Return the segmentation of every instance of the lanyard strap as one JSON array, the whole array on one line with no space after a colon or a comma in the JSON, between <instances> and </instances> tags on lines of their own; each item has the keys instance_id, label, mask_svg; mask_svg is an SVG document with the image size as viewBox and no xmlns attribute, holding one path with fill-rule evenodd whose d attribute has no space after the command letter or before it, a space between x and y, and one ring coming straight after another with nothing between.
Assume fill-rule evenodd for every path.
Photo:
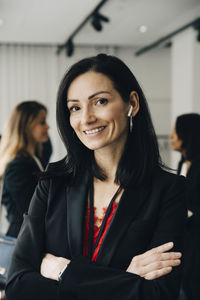
<instances>
[{"instance_id":1,"label":"lanyard strap","mask_svg":"<svg viewBox=\"0 0 200 300\"><path fill-rule=\"evenodd\" d=\"M109 216L111 212L113 203L121 191L121 186L119 186L119 187L112 198L107 209L101 225L100 230L98 234L97 239L93 249L93 245L94 227L94 192L93 179L90 184L89 197L89 206L90 210L89 215L89 228L88 247L88 257L91 259L96 248L104 231L105 226Z\"/></svg>"},{"instance_id":2,"label":"lanyard strap","mask_svg":"<svg viewBox=\"0 0 200 300\"><path fill-rule=\"evenodd\" d=\"M88 256L91 260L92 258L93 240L94 230L94 198L93 196L94 192L93 180L91 180L89 191L89 228L88 245Z\"/></svg>"}]
</instances>

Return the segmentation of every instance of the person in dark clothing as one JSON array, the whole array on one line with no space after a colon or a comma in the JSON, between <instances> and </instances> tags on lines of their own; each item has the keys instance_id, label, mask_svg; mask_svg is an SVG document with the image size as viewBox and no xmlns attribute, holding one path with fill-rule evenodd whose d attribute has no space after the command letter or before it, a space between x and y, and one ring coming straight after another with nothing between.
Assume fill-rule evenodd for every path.
<instances>
[{"instance_id":1,"label":"person in dark clothing","mask_svg":"<svg viewBox=\"0 0 200 300\"><path fill-rule=\"evenodd\" d=\"M46 118L47 110L45 106L35 101L26 101L17 105L14 109L7 123L5 130L2 135L0 146L0 176L3 180L2 204L7 208L7 218L10 224L7 233L8 236L17 237L23 220L23 214L27 211L33 194L38 181L38 175L43 169L42 165L39 159L42 152L42 144L48 140L48 130L49 126L46 122Z\"/></svg>"},{"instance_id":2,"label":"person in dark clothing","mask_svg":"<svg viewBox=\"0 0 200 300\"><path fill-rule=\"evenodd\" d=\"M188 220L185 241L185 248L184 271L183 282L182 287L186 297L189 300L199 300L200 298L199 269L200 271L200 138L199 134L200 130L200 115L196 113L191 113L187 114L184 114L177 117L174 130L170 136L172 149L181 152L181 159L178 165L178 174L186 175L187 198Z\"/></svg>"},{"instance_id":3,"label":"person in dark clothing","mask_svg":"<svg viewBox=\"0 0 200 300\"><path fill-rule=\"evenodd\" d=\"M118 58L103 54L81 60L73 65L63 78L59 89L57 103L57 117L58 127L68 155L61 161L51 164L38 185L34 194L19 235L9 271L6 292L7 300L33 300L37 299L48 300L84 299L91 300L123 300L177 300L179 292L182 271L180 258L183 247L183 234L186 217L186 208L184 204L185 186L185 179L165 170L160 160L157 141L144 94L130 69Z\"/></svg>"}]
</instances>

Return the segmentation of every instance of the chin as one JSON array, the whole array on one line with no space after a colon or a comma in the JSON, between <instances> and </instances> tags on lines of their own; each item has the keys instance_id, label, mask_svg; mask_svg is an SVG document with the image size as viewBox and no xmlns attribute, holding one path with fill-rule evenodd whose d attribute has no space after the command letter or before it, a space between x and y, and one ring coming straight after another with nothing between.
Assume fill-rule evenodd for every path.
<instances>
[{"instance_id":1,"label":"chin","mask_svg":"<svg viewBox=\"0 0 200 300\"><path fill-rule=\"evenodd\" d=\"M171 147L173 151L181 152L180 151L180 149L175 147Z\"/></svg>"},{"instance_id":2,"label":"chin","mask_svg":"<svg viewBox=\"0 0 200 300\"><path fill-rule=\"evenodd\" d=\"M102 145L98 144L84 143L83 143L85 146L86 147L89 149L95 151L93 150L97 150L100 149L104 147L104 145L100 144Z\"/></svg>"},{"instance_id":3,"label":"chin","mask_svg":"<svg viewBox=\"0 0 200 300\"><path fill-rule=\"evenodd\" d=\"M85 145L87 149L88 147L89 150L93 150L94 151L99 149L100 147L88 145Z\"/></svg>"},{"instance_id":4,"label":"chin","mask_svg":"<svg viewBox=\"0 0 200 300\"><path fill-rule=\"evenodd\" d=\"M171 150L176 151L177 150L175 146L172 144L170 144L171 148Z\"/></svg>"},{"instance_id":5,"label":"chin","mask_svg":"<svg viewBox=\"0 0 200 300\"><path fill-rule=\"evenodd\" d=\"M41 140L41 143L47 142L48 140L48 135L47 137L43 137Z\"/></svg>"}]
</instances>

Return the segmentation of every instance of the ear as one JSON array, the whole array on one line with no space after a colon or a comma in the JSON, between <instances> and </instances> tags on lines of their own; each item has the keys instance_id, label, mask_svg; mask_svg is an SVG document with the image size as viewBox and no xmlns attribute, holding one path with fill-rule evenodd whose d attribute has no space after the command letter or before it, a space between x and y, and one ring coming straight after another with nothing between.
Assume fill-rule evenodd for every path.
<instances>
[{"instance_id":1,"label":"ear","mask_svg":"<svg viewBox=\"0 0 200 300\"><path fill-rule=\"evenodd\" d=\"M130 96L130 104L133 108L132 112L131 114L133 118L138 112L140 107L139 102L139 97L136 91L131 91Z\"/></svg>"}]
</instances>

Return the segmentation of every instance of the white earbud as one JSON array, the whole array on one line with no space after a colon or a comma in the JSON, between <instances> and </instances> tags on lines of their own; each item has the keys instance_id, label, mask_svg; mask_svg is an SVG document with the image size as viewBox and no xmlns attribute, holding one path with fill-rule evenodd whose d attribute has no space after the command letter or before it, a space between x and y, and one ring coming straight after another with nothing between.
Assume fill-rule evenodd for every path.
<instances>
[{"instance_id":1,"label":"white earbud","mask_svg":"<svg viewBox=\"0 0 200 300\"><path fill-rule=\"evenodd\" d=\"M131 106L128 112L128 117L132 117L131 116L133 110L133 106Z\"/></svg>"}]
</instances>

